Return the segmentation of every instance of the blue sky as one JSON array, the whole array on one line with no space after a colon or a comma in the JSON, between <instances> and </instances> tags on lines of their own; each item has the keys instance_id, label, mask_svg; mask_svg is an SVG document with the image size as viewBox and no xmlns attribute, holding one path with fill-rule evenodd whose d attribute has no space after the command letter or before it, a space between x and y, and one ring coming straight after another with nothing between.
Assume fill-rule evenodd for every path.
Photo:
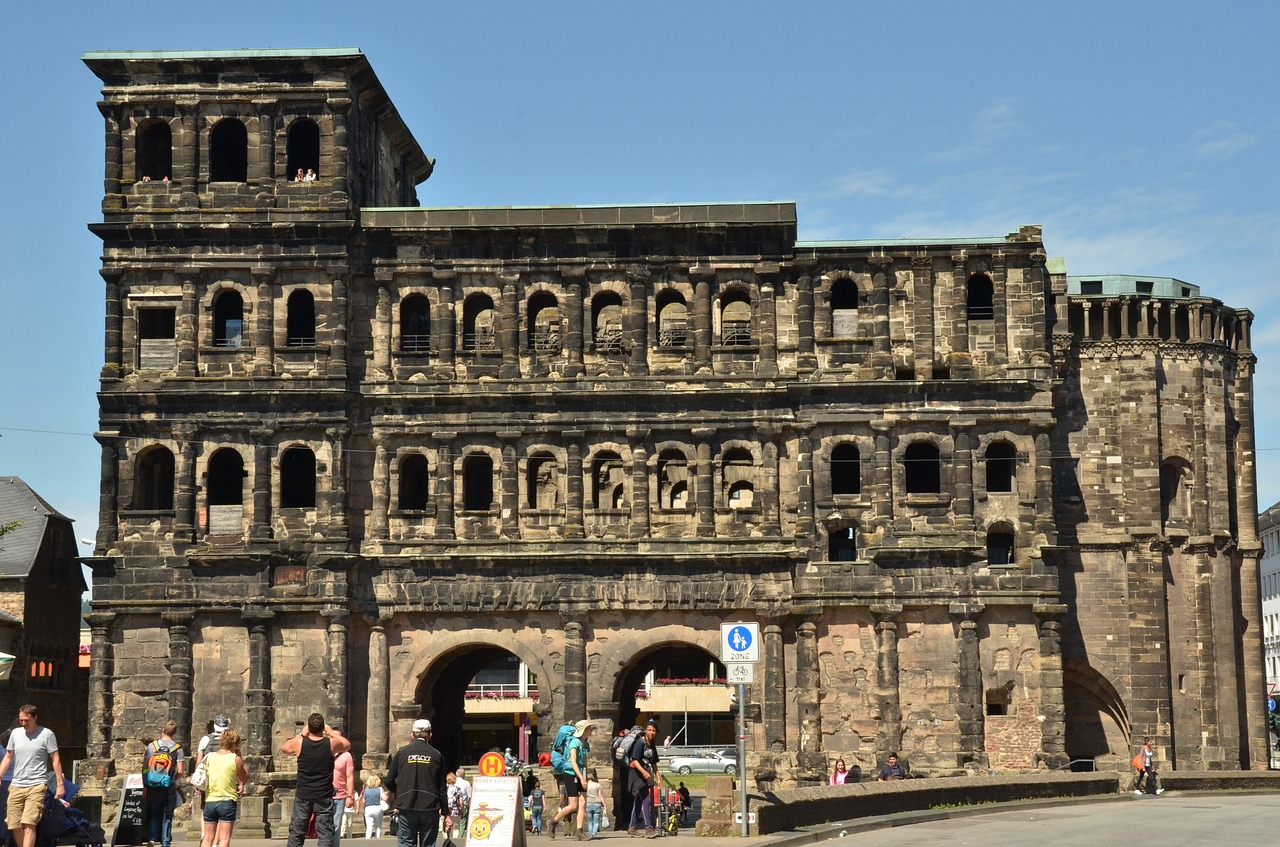
<instances>
[{"instance_id":1,"label":"blue sky","mask_svg":"<svg viewBox=\"0 0 1280 847\"><path fill-rule=\"evenodd\" d=\"M95 105L101 84L78 59L86 50L360 47L428 155L438 158L435 175L418 190L423 206L795 200L801 239L1003 235L1026 223L1042 223L1048 254L1067 257L1069 272L1167 275L1200 285L1204 295L1255 311L1260 506L1280 501L1280 382L1274 369L1280 344L1273 252L1280 243L1279 62L1274 44L1280 3L764 3L760 2L368 3L153 3L25 3L5 10L10 38L3 54L7 115L0 138L3 262L0 266L0 475L19 475L76 522L78 538L95 534L100 460L94 432L103 322L100 244L85 225L100 219L103 125Z\"/></svg>"}]
</instances>

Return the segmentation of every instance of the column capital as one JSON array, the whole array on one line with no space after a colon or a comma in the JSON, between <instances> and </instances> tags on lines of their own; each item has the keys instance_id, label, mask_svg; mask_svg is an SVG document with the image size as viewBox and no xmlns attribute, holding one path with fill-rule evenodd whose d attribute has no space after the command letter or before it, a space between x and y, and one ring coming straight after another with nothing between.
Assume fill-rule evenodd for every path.
<instances>
[{"instance_id":1,"label":"column capital","mask_svg":"<svg viewBox=\"0 0 1280 847\"><path fill-rule=\"evenodd\" d=\"M245 607L241 613L241 618L244 623L255 628L264 627L270 623L275 617L275 612L262 607Z\"/></svg>"},{"instance_id":2,"label":"column capital","mask_svg":"<svg viewBox=\"0 0 1280 847\"><path fill-rule=\"evenodd\" d=\"M112 626L116 619L117 615L113 612L91 612L84 616L84 620L88 623L93 630L105 630Z\"/></svg>"},{"instance_id":3,"label":"column capital","mask_svg":"<svg viewBox=\"0 0 1280 847\"><path fill-rule=\"evenodd\" d=\"M931 271L933 264L933 258L930 256L913 256L911 262L912 272L917 273Z\"/></svg>"},{"instance_id":4,"label":"column capital","mask_svg":"<svg viewBox=\"0 0 1280 847\"><path fill-rule=\"evenodd\" d=\"M978 603L951 603L948 609L948 613L953 622L959 623L962 629L968 629L975 628L978 620L985 610L985 605Z\"/></svg>"},{"instance_id":5,"label":"column capital","mask_svg":"<svg viewBox=\"0 0 1280 847\"><path fill-rule=\"evenodd\" d=\"M161 618L171 629L175 628L190 627L194 618L194 612L190 610L173 610L161 613Z\"/></svg>"},{"instance_id":6,"label":"column capital","mask_svg":"<svg viewBox=\"0 0 1280 847\"><path fill-rule=\"evenodd\" d=\"M1063 620L1068 615L1068 606L1065 604L1051 604L1037 603L1032 606L1032 611L1035 616L1041 623L1059 621Z\"/></svg>"},{"instance_id":7,"label":"column capital","mask_svg":"<svg viewBox=\"0 0 1280 847\"><path fill-rule=\"evenodd\" d=\"M881 254L877 255L868 256L865 261L879 272L883 272L894 265L894 257Z\"/></svg>"},{"instance_id":8,"label":"column capital","mask_svg":"<svg viewBox=\"0 0 1280 847\"><path fill-rule=\"evenodd\" d=\"M900 604L873 604L869 608L874 620L879 624L884 623L896 623L903 611L903 606Z\"/></svg>"}]
</instances>

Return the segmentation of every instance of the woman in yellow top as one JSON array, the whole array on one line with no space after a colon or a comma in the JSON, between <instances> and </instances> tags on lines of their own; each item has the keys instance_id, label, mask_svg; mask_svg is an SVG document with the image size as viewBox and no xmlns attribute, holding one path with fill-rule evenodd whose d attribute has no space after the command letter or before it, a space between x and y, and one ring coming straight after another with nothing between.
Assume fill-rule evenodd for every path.
<instances>
[{"instance_id":1,"label":"woman in yellow top","mask_svg":"<svg viewBox=\"0 0 1280 847\"><path fill-rule=\"evenodd\" d=\"M240 736L236 730L228 729L222 732L219 750L205 757L206 776L205 801L203 816L203 829L200 847L230 847L231 836L238 809L238 797L242 794L248 779L247 769L239 753Z\"/></svg>"}]
</instances>

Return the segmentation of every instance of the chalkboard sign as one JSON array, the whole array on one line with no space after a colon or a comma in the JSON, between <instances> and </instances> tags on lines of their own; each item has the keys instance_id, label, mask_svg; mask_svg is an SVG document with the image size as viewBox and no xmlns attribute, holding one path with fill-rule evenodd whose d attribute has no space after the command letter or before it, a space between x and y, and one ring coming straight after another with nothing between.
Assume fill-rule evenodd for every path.
<instances>
[{"instance_id":1,"label":"chalkboard sign","mask_svg":"<svg viewBox=\"0 0 1280 847\"><path fill-rule=\"evenodd\" d=\"M146 844L148 838L144 809L144 789L142 774L129 774L126 780L117 817L112 832L111 842L112 847L121 847Z\"/></svg>"}]
</instances>

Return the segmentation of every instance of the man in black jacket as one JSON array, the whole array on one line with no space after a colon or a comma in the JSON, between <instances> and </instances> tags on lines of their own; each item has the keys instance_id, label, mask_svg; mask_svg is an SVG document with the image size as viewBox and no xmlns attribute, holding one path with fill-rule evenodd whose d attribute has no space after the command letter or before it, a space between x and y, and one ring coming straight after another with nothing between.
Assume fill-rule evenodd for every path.
<instances>
[{"instance_id":1,"label":"man in black jacket","mask_svg":"<svg viewBox=\"0 0 1280 847\"><path fill-rule=\"evenodd\" d=\"M431 847L435 844L443 810L445 831L452 828L452 819L448 811L446 787L446 773L441 754L429 744L431 725L427 719L417 719L412 726L413 740L396 752L384 782L385 787L395 795L393 805L399 811L398 847Z\"/></svg>"}]
</instances>

